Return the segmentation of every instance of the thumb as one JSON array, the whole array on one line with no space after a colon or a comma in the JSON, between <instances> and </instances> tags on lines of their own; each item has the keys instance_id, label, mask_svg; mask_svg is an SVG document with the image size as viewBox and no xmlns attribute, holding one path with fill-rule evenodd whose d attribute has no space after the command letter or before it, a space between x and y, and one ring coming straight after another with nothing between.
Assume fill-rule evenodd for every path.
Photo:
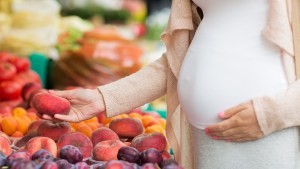
<instances>
[{"instance_id":1,"label":"thumb","mask_svg":"<svg viewBox=\"0 0 300 169\"><path fill-rule=\"evenodd\" d=\"M233 116L244 109L245 109L245 107L241 105L236 105L238 106L235 106L226 110L223 112L219 112L218 114L219 118L224 119L225 119L229 118Z\"/></svg>"},{"instance_id":2,"label":"thumb","mask_svg":"<svg viewBox=\"0 0 300 169\"><path fill-rule=\"evenodd\" d=\"M49 93L54 95L68 99L71 97L73 92L69 90L64 90L60 91L56 90L49 90Z\"/></svg>"}]
</instances>

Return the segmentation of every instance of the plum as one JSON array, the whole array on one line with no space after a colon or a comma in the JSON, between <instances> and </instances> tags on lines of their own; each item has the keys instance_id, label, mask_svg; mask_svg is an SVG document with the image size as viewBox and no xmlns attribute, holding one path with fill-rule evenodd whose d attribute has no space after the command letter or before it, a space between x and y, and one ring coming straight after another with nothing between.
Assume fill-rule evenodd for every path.
<instances>
[{"instance_id":1,"label":"plum","mask_svg":"<svg viewBox=\"0 0 300 169\"><path fill-rule=\"evenodd\" d=\"M9 163L14 159L20 158L23 159L29 160L30 158L30 154L26 151L18 151L11 154L11 155L7 157L8 164Z\"/></svg>"},{"instance_id":2,"label":"plum","mask_svg":"<svg viewBox=\"0 0 300 169\"><path fill-rule=\"evenodd\" d=\"M70 163L65 163L60 165L57 167L60 169L75 169L75 165Z\"/></svg>"},{"instance_id":3,"label":"plum","mask_svg":"<svg viewBox=\"0 0 300 169\"><path fill-rule=\"evenodd\" d=\"M75 164L75 168L78 169L89 169L89 165L85 162L79 162Z\"/></svg>"},{"instance_id":4,"label":"plum","mask_svg":"<svg viewBox=\"0 0 300 169\"><path fill-rule=\"evenodd\" d=\"M41 167L40 169L58 169L58 167L57 163L56 163L52 161L46 161Z\"/></svg>"},{"instance_id":5,"label":"plum","mask_svg":"<svg viewBox=\"0 0 300 169\"><path fill-rule=\"evenodd\" d=\"M87 159L86 162L88 165L99 164L104 164L107 162L105 161L99 161L95 160L91 157Z\"/></svg>"},{"instance_id":6,"label":"plum","mask_svg":"<svg viewBox=\"0 0 300 169\"><path fill-rule=\"evenodd\" d=\"M48 151L44 149L42 149L37 151L32 155L31 159L34 160L52 160L50 161L54 160L54 158L52 154Z\"/></svg>"},{"instance_id":7,"label":"plum","mask_svg":"<svg viewBox=\"0 0 300 169\"><path fill-rule=\"evenodd\" d=\"M68 163L68 161L64 159L59 159L55 161L58 166L62 164Z\"/></svg>"},{"instance_id":8,"label":"plum","mask_svg":"<svg viewBox=\"0 0 300 169\"><path fill-rule=\"evenodd\" d=\"M173 164L178 165L178 163L173 159L166 159L168 160L163 160L163 162L161 164L161 168L165 167L165 166Z\"/></svg>"},{"instance_id":9,"label":"plum","mask_svg":"<svg viewBox=\"0 0 300 169\"><path fill-rule=\"evenodd\" d=\"M139 161L140 155L139 151L133 147L127 146L123 147L121 147L118 152L117 156L118 160L122 160L127 161L133 163L137 163Z\"/></svg>"},{"instance_id":10,"label":"plum","mask_svg":"<svg viewBox=\"0 0 300 169\"><path fill-rule=\"evenodd\" d=\"M154 148L150 148L141 152L141 161L143 164L148 163L155 163L159 165L161 165L161 164L163 160L161 153L156 149Z\"/></svg>"},{"instance_id":11,"label":"plum","mask_svg":"<svg viewBox=\"0 0 300 169\"><path fill-rule=\"evenodd\" d=\"M105 163L101 164L94 164L90 166L90 169L104 169L105 165Z\"/></svg>"},{"instance_id":12,"label":"plum","mask_svg":"<svg viewBox=\"0 0 300 169\"><path fill-rule=\"evenodd\" d=\"M34 169L36 167L34 162L29 160L23 159L23 160L15 162L14 163L11 167L10 165L10 169Z\"/></svg>"},{"instance_id":13,"label":"plum","mask_svg":"<svg viewBox=\"0 0 300 169\"><path fill-rule=\"evenodd\" d=\"M73 164L78 163L76 162L81 162L83 160L83 156L80 150L76 147L72 145L67 145L63 147L62 148L59 153L59 157L63 159L65 159L69 162Z\"/></svg>"}]
</instances>

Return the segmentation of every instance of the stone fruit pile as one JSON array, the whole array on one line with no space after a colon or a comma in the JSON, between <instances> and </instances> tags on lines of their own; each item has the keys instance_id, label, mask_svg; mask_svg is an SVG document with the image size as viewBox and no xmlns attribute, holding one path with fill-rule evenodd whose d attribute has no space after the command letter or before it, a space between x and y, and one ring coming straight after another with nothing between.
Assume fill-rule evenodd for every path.
<instances>
[{"instance_id":1,"label":"stone fruit pile","mask_svg":"<svg viewBox=\"0 0 300 169\"><path fill-rule=\"evenodd\" d=\"M103 168L108 169L127 168L131 169L139 168L143 169L176 168L181 168L167 151L167 141L164 135L158 132L148 133L144 133L143 124L138 120L134 118L118 118L110 121L110 127L101 127L93 131L90 138L81 132L76 131L72 131L70 123L64 122L56 122L45 120L38 120L30 124L28 132L23 138L11 142L8 136L2 133L0 136L0 150L2 153L0 157L0 167L4 166L8 166L13 169L26 168L38 168L45 169L49 167L54 169L57 168L61 169L68 168L80 169L89 168ZM127 126L127 131L122 130L124 127L123 120L133 121L131 125Z\"/></svg>"},{"instance_id":2,"label":"stone fruit pile","mask_svg":"<svg viewBox=\"0 0 300 169\"><path fill-rule=\"evenodd\" d=\"M0 112L0 131L4 132L6 134L11 137L16 137L14 138L22 137L27 133L28 129L28 128L32 122L37 120L38 118L36 115L35 111L31 110L25 110L24 108L20 107L13 108L11 111L11 109L7 107L7 109L5 109L5 111Z\"/></svg>"}]
</instances>

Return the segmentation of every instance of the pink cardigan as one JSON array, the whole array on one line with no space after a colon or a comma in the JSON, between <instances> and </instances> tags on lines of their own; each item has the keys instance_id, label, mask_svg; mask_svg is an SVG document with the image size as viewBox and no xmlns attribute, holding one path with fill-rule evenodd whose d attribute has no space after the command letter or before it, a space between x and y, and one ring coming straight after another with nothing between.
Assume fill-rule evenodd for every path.
<instances>
[{"instance_id":1,"label":"pink cardigan","mask_svg":"<svg viewBox=\"0 0 300 169\"><path fill-rule=\"evenodd\" d=\"M176 160L184 167L188 169L193 169L193 144L191 143L190 126L185 117L184 112L181 111L177 94L177 79L183 59L199 23L200 23L200 18L196 10L197 6L189 0L173 0L170 17L166 28L161 37L167 49L165 54L162 57L136 73L132 75L107 85L98 87L104 98L106 109L106 115L109 117L125 112L154 100L166 94L167 96L167 123L166 130L167 138L174 152ZM277 45L281 48L287 78L290 84L289 89L274 96L264 96L252 99L253 101L260 127L264 134L267 135L275 131L292 126L296 126L300 125L300 105L298 102L300 99L300 81L295 81L293 40L290 22L290 0L270 0L270 6L269 21L262 34L270 41Z\"/></svg>"}]
</instances>

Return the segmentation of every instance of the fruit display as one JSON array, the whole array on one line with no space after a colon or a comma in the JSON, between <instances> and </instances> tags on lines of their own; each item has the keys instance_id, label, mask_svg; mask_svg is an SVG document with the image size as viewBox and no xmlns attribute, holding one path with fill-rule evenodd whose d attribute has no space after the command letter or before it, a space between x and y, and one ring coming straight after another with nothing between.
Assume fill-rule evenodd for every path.
<instances>
[{"instance_id":1,"label":"fruit display","mask_svg":"<svg viewBox=\"0 0 300 169\"><path fill-rule=\"evenodd\" d=\"M63 168L106 168L110 169L119 168L139 168L143 169L154 168L180 168L170 153L164 131L165 125L165 119L162 119L156 112L144 112L140 109L136 109L129 112L110 118L106 118L102 112L96 117L77 123L60 122L41 119L38 117L44 113L49 113L45 109L52 111L56 101L60 102L62 98L58 98L44 99L38 95L43 95L47 97L53 97L44 90L43 93L35 92L31 104L35 108L39 107L41 110L33 110L33 108L26 110L20 107L14 108L11 114L5 116L1 121L1 130L4 132L0 134L0 151L3 155L0 158L0 166L8 166L16 169L25 167L42 169L50 167ZM29 118L33 112L36 114L34 118ZM17 132L21 132L19 137L14 137ZM54 114L58 112L52 112L49 114ZM48 103L50 101L51 104L46 104L42 102ZM61 110L59 106L57 110Z\"/></svg>"}]
</instances>

